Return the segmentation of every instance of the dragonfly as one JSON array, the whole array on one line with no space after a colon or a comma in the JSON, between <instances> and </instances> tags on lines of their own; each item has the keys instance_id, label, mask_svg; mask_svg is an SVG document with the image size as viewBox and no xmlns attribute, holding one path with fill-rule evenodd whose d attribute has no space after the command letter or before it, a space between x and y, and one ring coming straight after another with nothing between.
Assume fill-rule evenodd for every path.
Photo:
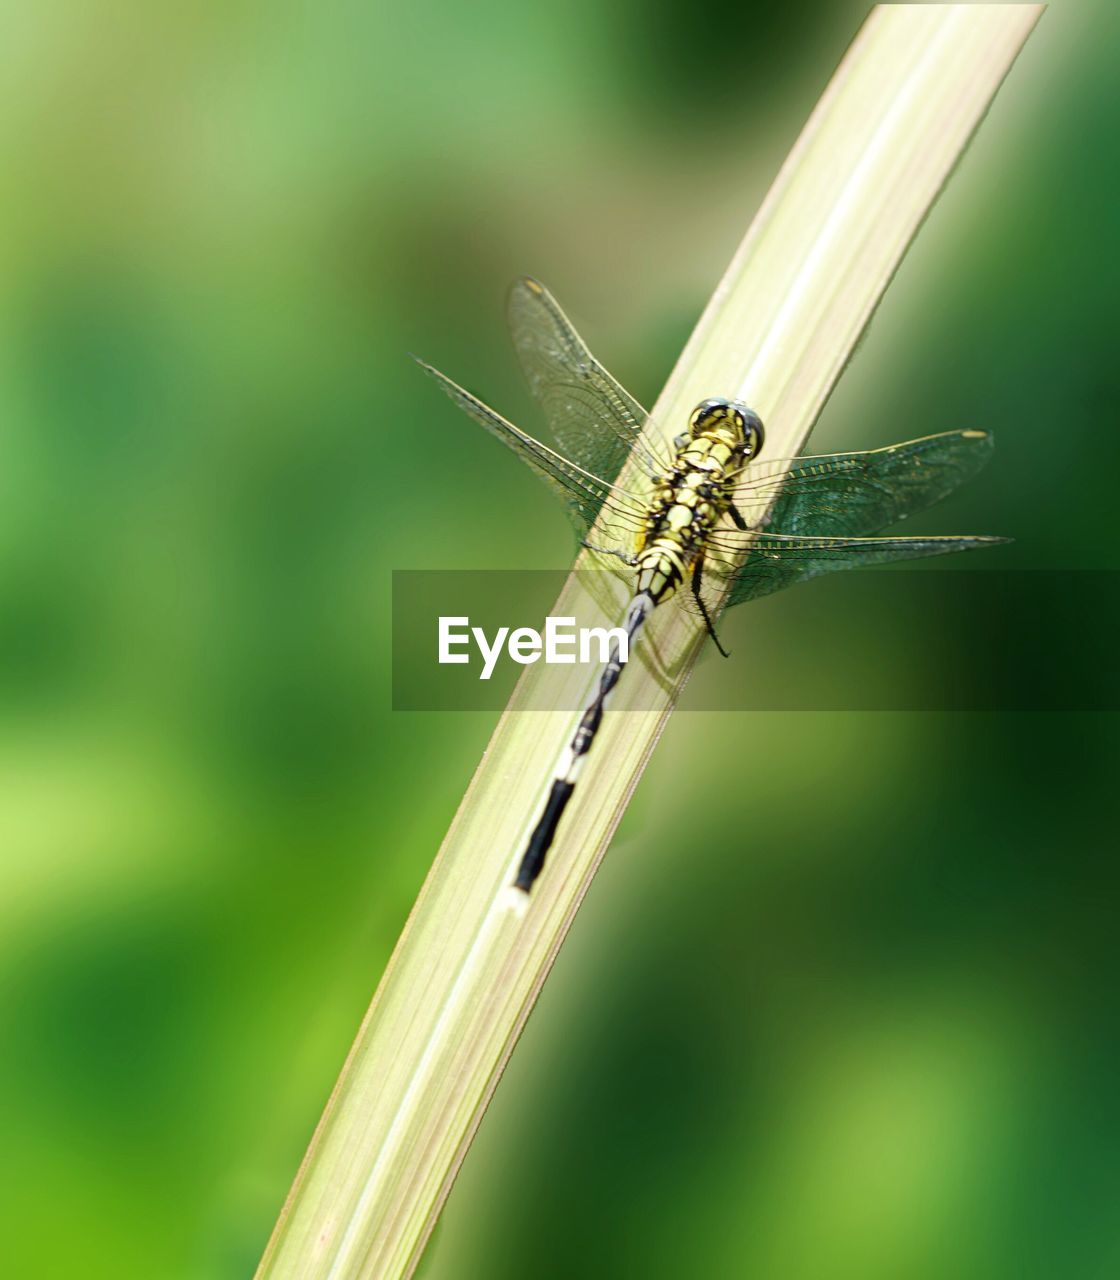
<instances>
[{"instance_id":1,"label":"dragonfly","mask_svg":"<svg viewBox=\"0 0 1120 1280\"><path fill-rule=\"evenodd\" d=\"M591 353L551 294L534 278L517 280L509 295L508 320L516 351L533 396L544 412L557 447L551 447L520 429L431 365L415 359L459 407L512 450L562 500L581 544L607 557L634 585L624 621L627 654L654 609L674 598L698 615L720 654L727 655L714 626L713 613L830 572L982 548L1010 540L985 536L878 537L885 529L937 503L978 472L992 455L992 433L975 429L956 430L870 451L760 461L766 435L760 416L740 400L716 396L701 401L673 441L661 444L642 432L648 414ZM539 818L520 860L513 887L527 895L539 877L625 664L615 639L572 738L559 761ZM647 483L641 493L618 483L624 465L633 456ZM592 526L609 531L615 546L590 542ZM709 606L706 588L715 586L715 602ZM752 523L744 512L762 514Z\"/></svg>"}]
</instances>

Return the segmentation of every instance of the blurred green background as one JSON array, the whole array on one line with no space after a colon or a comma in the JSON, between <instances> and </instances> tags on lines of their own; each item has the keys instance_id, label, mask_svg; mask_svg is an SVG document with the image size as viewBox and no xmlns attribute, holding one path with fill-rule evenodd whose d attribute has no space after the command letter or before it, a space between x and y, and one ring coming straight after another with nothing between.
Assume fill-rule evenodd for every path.
<instances>
[{"instance_id":1,"label":"blurred green background","mask_svg":"<svg viewBox=\"0 0 1120 1280\"><path fill-rule=\"evenodd\" d=\"M857 4L513 3L147 5L121 2L12 7L0 47L0 130L6 198L0 208L0 1107L0 1271L4 1276L219 1280L249 1277L383 965L495 721L493 714L391 714L387 639L391 568L561 568L572 555L568 524L516 462L441 399L404 356L417 350L535 429L502 323L505 288L525 270L549 282L606 363L648 404L865 10ZM1114 718L1103 714L798 714L679 714L665 736L505 1077L425 1259L426 1280L522 1277L1110 1277L1120 1270ZM1055 6L1045 17L902 269L813 437L817 450L879 445L963 424L997 431L997 462L923 527L1014 535L1002 567L1114 570L1117 373L1117 8L1102 3ZM930 620L929 644L970 656L988 643L962 619ZM725 628L736 661L750 662L753 623L746 609ZM908 663L886 611L879 631L884 663ZM727 778L726 805L695 801L711 775ZM770 608L760 646L781 645L782 609ZM1052 662L1078 664L1079 636L1071 631Z\"/></svg>"}]
</instances>

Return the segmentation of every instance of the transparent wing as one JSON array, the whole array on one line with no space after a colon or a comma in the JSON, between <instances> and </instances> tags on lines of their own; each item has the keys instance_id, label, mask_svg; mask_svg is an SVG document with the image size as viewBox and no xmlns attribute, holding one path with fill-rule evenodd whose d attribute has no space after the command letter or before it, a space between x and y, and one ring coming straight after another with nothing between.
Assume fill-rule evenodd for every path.
<instances>
[{"instance_id":1,"label":"transparent wing","mask_svg":"<svg viewBox=\"0 0 1120 1280\"><path fill-rule=\"evenodd\" d=\"M866 537L937 503L978 472L991 456L994 440L990 433L967 430L946 433L869 452L808 457L749 466L736 493L736 501L747 520L763 530L751 546L745 566L729 575L712 566L717 576L732 577L728 606L791 586L826 572L967 550L1006 540L976 537L893 538ZM712 550L741 554L751 535L722 529L711 536Z\"/></svg>"},{"instance_id":2,"label":"transparent wing","mask_svg":"<svg viewBox=\"0 0 1120 1280\"><path fill-rule=\"evenodd\" d=\"M1008 542L1004 537L959 536L896 538L871 538L785 537L773 534L761 534L752 545L745 564L725 576L718 568L716 575L730 577L731 585L725 602L728 607L775 592L826 573L983 548Z\"/></svg>"},{"instance_id":3,"label":"transparent wing","mask_svg":"<svg viewBox=\"0 0 1120 1280\"><path fill-rule=\"evenodd\" d=\"M989 432L965 430L945 433L873 451L799 458L791 462L771 462L748 467L735 498L748 522L753 524L752 509L761 513L774 503L762 526L784 535L838 537L874 534L942 500L981 469L992 455L994 440Z\"/></svg>"},{"instance_id":4,"label":"transparent wing","mask_svg":"<svg viewBox=\"0 0 1120 1280\"><path fill-rule=\"evenodd\" d=\"M580 538L584 539L602 508L607 506L611 522L624 530L638 531L643 525L644 509L639 499L583 469L519 429L435 368L418 359L417 363L433 378L456 404L518 455L563 501Z\"/></svg>"},{"instance_id":5,"label":"transparent wing","mask_svg":"<svg viewBox=\"0 0 1120 1280\"><path fill-rule=\"evenodd\" d=\"M561 450L590 472L611 480L617 476L630 451L636 450L648 472L661 472L665 463L641 437L641 428L648 414L594 357L552 296L539 282L526 277L514 284L508 301L508 319L515 347L532 394L544 410L552 432Z\"/></svg>"}]
</instances>

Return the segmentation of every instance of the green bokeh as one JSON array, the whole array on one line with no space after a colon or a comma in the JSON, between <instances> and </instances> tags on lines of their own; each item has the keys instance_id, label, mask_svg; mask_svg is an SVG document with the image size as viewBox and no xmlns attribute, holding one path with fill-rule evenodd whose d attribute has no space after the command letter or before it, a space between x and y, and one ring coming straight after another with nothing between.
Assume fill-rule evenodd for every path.
<instances>
[{"instance_id":1,"label":"green bokeh","mask_svg":"<svg viewBox=\"0 0 1120 1280\"><path fill-rule=\"evenodd\" d=\"M505 287L526 270L550 284L608 365L648 403L864 12L856 5L513 4L147 6L23 6L0 44L0 136L8 197L0 214L0 998L3 1276L229 1280L250 1275L367 1001L494 722L493 714L391 714L388 615L392 568L557 568L571 557L568 527L517 463L443 401L404 356L417 350L534 429L501 320ZM1120 1268L1114 835L1115 719L1105 715L825 714L680 714L660 746L465 1165L427 1261L427 1280L518 1277L1097 1278ZM1004 566L1115 570L1117 203L1117 10L1105 3L1057 5L1046 15L900 273L813 437L819 450L872 446L965 424L994 428L1000 447L990 472L923 522L925 529L1013 534ZM954 618L931 620L930 646L954 639L963 660L990 642ZM747 609L726 624L734 661L750 663L753 621ZM782 610L769 608L758 647L781 647ZM883 612L883 662L909 661ZM1073 632L1052 661L1078 663Z\"/></svg>"}]
</instances>

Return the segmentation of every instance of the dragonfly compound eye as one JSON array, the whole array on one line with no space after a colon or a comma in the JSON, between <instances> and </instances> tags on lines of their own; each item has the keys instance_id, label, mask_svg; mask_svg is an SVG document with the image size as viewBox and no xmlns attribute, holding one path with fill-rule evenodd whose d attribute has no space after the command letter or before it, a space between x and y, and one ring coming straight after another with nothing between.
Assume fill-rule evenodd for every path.
<instances>
[{"instance_id":1,"label":"dragonfly compound eye","mask_svg":"<svg viewBox=\"0 0 1120 1280\"><path fill-rule=\"evenodd\" d=\"M735 421L739 416L738 412L730 401L720 398L710 398L700 403L690 416L689 423L689 431L694 438L705 432L728 428L735 429Z\"/></svg>"},{"instance_id":2,"label":"dragonfly compound eye","mask_svg":"<svg viewBox=\"0 0 1120 1280\"><path fill-rule=\"evenodd\" d=\"M734 443L737 451L745 461L756 456L762 448L764 437L763 425L757 414L742 402L716 398L702 401L693 412L689 421L690 433L694 438L704 433L718 433Z\"/></svg>"},{"instance_id":3,"label":"dragonfly compound eye","mask_svg":"<svg viewBox=\"0 0 1120 1280\"><path fill-rule=\"evenodd\" d=\"M744 405L736 405L741 413L743 424L743 438L744 442L741 453L744 460L750 460L756 457L762 450L765 440L765 434L762 422L756 413Z\"/></svg>"}]
</instances>

